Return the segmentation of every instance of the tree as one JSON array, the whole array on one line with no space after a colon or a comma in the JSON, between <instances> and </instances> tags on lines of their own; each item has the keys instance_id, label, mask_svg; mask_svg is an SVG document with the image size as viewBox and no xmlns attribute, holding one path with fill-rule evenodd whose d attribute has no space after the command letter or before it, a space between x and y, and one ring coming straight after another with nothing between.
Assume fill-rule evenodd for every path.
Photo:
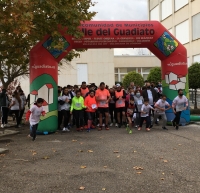
<instances>
[{"instance_id":1,"label":"tree","mask_svg":"<svg viewBox=\"0 0 200 193\"><path fill-rule=\"evenodd\" d=\"M155 67L151 69L149 74L148 75L147 79L149 82L153 82L157 83L161 81L161 67Z\"/></svg>"},{"instance_id":2,"label":"tree","mask_svg":"<svg viewBox=\"0 0 200 193\"><path fill-rule=\"evenodd\" d=\"M78 28L80 21L91 20L96 13L89 11L89 8L95 4L90 0L53 0L49 1L43 0L0 0L0 68L0 79L3 85L3 86L7 87L13 80L19 76L29 74L29 64L28 66L29 59L29 52L31 48L47 34L53 36L53 38L58 39L62 35L58 32L58 28L63 31L65 36L67 34L72 35L76 38L80 38L84 35ZM85 50L72 50L66 57L67 60L70 61L75 57L79 57L79 52ZM55 48L61 49L62 45L58 43Z\"/></svg>"},{"instance_id":3,"label":"tree","mask_svg":"<svg viewBox=\"0 0 200 193\"><path fill-rule=\"evenodd\" d=\"M136 86L137 85L142 87L144 85L144 81L142 76L140 76L142 75L134 71L133 71L131 72L130 72L126 75L125 76L123 80L123 84L124 88L128 88L130 84L130 82L134 82Z\"/></svg>"},{"instance_id":4,"label":"tree","mask_svg":"<svg viewBox=\"0 0 200 193\"><path fill-rule=\"evenodd\" d=\"M189 86L189 88L196 90L195 91L194 109L197 109L197 96L196 98L197 93L197 89L200 88L200 63L196 62L197 63L192 64L188 69Z\"/></svg>"}]
</instances>

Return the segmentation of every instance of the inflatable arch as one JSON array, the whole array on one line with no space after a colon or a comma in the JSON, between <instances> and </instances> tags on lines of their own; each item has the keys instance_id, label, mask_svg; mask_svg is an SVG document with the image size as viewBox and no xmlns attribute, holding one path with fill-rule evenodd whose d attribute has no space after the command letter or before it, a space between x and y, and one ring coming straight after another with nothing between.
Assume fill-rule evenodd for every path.
<instances>
[{"instance_id":1,"label":"inflatable arch","mask_svg":"<svg viewBox=\"0 0 200 193\"><path fill-rule=\"evenodd\" d=\"M58 63L71 49L86 48L147 48L161 60L163 93L167 96L167 100L171 104L173 99L177 96L177 90L181 88L184 90L185 95L189 98L188 78L187 59L187 52L184 46L160 23L156 21L86 21L80 23L80 29L85 36L81 39L75 39L74 37L66 35L60 31L63 36L58 40L63 42L63 49L61 50L55 49L53 46L55 43L52 37L48 35L40 42L30 51L30 95L31 103L33 103L37 97L41 97L45 99L44 105L47 115L41 119L38 130L42 132L54 132L57 128L57 93L58 71ZM190 111L188 109L182 113L181 122L183 124L190 122ZM172 110L167 111L168 122L172 120L174 116Z\"/></svg>"}]
</instances>

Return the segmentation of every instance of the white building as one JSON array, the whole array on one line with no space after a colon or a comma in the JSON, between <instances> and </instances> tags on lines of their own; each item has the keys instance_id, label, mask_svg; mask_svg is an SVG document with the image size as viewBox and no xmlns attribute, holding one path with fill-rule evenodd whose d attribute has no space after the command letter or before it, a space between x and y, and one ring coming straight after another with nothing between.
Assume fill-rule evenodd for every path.
<instances>
[{"instance_id":1,"label":"white building","mask_svg":"<svg viewBox=\"0 0 200 193\"><path fill-rule=\"evenodd\" d=\"M188 65L190 65L195 62L200 62L200 0L148 0L148 5L149 19L151 20L155 20L159 21L186 47L188 56Z\"/></svg>"}]
</instances>

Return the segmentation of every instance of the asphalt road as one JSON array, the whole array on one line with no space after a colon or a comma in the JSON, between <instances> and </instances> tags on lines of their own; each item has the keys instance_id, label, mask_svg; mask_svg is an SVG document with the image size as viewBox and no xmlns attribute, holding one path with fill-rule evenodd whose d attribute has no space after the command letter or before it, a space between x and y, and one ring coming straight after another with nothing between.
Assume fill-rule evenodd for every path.
<instances>
[{"instance_id":1,"label":"asphalt road","mask_svg":"<svg viewBox=\"0 0 200 193\"><path fill-rule=\"evenodd\" d=\"M0 146L9 149L9 153L0 156L0 192L5 193L75 193L79 192L92 193L100 193L104 192L111 193L200 193L200 126L194 125L182 127L177 131L170 126L168 131L164 131L159 127L154 127L150 132L134 130L132 135L128 134L124 128L111 128L109 132L105 130L101 131L93 130L89 133L83 132L57 133L45 136L39 135L34 142L27 138L28 130L28 126L24 127L20 134L8 137L0 138ZM78 190L81 186L83 190Z\"/></svg>"}]
</instances>

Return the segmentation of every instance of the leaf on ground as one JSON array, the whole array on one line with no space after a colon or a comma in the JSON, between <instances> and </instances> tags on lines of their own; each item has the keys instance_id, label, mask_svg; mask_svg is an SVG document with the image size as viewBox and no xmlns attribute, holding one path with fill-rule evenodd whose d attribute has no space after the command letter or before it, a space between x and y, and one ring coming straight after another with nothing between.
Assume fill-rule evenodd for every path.
<instances>
[{"instance_id":1,"label":"leaf on ground","mask_svg":"<svg viewBox=\"0 0 200 193\"><path fill-rule=\"evenodd\" d=\"M105 191L106 189L107 188L102 188L102 191Z\"/></svg>"},{"instance_id":2,"label":"leaf on ground","mask_svg":"<svg viewBox=\"0 0 200 193\"><path fill-rule=\"evenodd\" d=\"M84 190L85 188L86 187L83 186L79 187L79 190Z\"/></svg>"},{"instance_id":3,"label":"leaf on ground","mask_svg":"<svg viewBox=\"0 0 200 193\"><path fill-rule=\"evenodd\" d=\"M112 153L119 153L119 151L115 151Z\"/></svg>"},{"instance_id":4,"label":"leaf on ground","mask_svg":"<svg viewBox=\"0 0 200 193\"><path fill-rule=\"evenodd\" d=\"M83 169L87 168L87 166L80 166L81 169Z\"/></svg>"},{"instance_id":5,"label":"leaf on ground","mask_svg":"<svg viewBox=\"0 0 200 193\"><path fill-rule=\"evenodd\" d=\"M93 151L92 150L88 150L89 153L93 153Z\"/></svg>"},{"instance_id":6,"label":"leaf on ground","mask_svg":"<svg viewBox=\"0 0 200 193\"><path fill-rule=\"evenodd\" d=\"M169 161L167 160L163 160L164 163L167 163Z\"/></svg>"},{"instance_id":7,"label":"leaf on ground","mask_svg":"<svg viewBox=\"0 0 200 193\"><path fill-rule=\"evenodd\" d=\"M164 180L164 178L161 178L161 180Z\"/></svg>"},{"instance_id":8,"label":"leaf on ground","mask_svg":"<svg viewBox=\"0 0 200 193\"><path fill-rule=\"evenodd\" d=\"M142 172L137 172L137 174L142 174Z\"/></svg>"},{"instance_id":9,"label":"leaf on ground","mask_svg":"<svg viewBox=\"0 0 200 193\"><path fill-rule=\"evenodd\" d=\"M107 166L104 166L104 168L107 168Z\"/></svg>"},{"instance_id":10,"label":"leaf on ground","mask_svg":"<svg viewBox=\"0 0 200 193\"><path fill-rule=\"evenodd\" d=\"M41 159L46 159L44 160L49 159L51 159L47 156L46 156Z\"/></svg>"},{"instance_id":11,"label":"leaf on ground","mask_svg":"<svg viewBox=\"0 0 200 193\"><path fill-rule=\"evenodd\" d=\"M72 140L72 142L77 142L77 140Z\"/></svg>"},{"instance_id":12,"label":"leaf on ground","mask_svg":"<svg viewBox=\"0 0 200 193\"><path fill-rule=\"evenodd\" d=\"M162 175L166 174L164 173L163 171Z\"/></svg>"},{"instance_id":13,"label":"leaf on ground","mask_svg":"<svg viewBox=\"0 0 200 193\"><path fill-rule=\"evenodd\" d=\"M183 144L178 144L180 146Z\"/></svg>"},{"instance_id":14,"label":"leaf on ground","mask_svg":"<svg viewBox=\"0 0 200 193\"><path fill-rule=\"evenodd\" d=\"M133 153L137 153L137 151L133 151Z\"/></svg>"},{"instance_id":15,"label":"leaf on ground","mask_svg":"<svg viewBox=\"0 0 200 193\"><path fill-rule=\"evenodd\" d=\"M79 152L83 152L83 150L79 150Z\"/></svg>"},{"instance_id":16,"label":"leaf on ground","mask_svg":"<svg viewBox=\"0 0 200 193\"><path fill-rule=\"evenodd\" d=\"M120 155L118 155L117 158L120 158Z\"/></svg>"},{"instance_id":17,"label":"leaf on ground","mask_svg":"<svg viewBox=\"0 0 200 193\"><path fill-rule=\"evenodd\" d=\"M37 154L38 153L34 152L32 154L33 156Z\"/></svg>"},{"instance_id":18,"label":"leaf on ground","mask_svg":"<svg viewBox=\"0 0 200 193\"><path fill-rule=\"evenodd\" d=\"M145 168L136 166L134 167L133 168L133 169L138 170L145 170L143 169Z\"/></svg>"}]
</instances>

